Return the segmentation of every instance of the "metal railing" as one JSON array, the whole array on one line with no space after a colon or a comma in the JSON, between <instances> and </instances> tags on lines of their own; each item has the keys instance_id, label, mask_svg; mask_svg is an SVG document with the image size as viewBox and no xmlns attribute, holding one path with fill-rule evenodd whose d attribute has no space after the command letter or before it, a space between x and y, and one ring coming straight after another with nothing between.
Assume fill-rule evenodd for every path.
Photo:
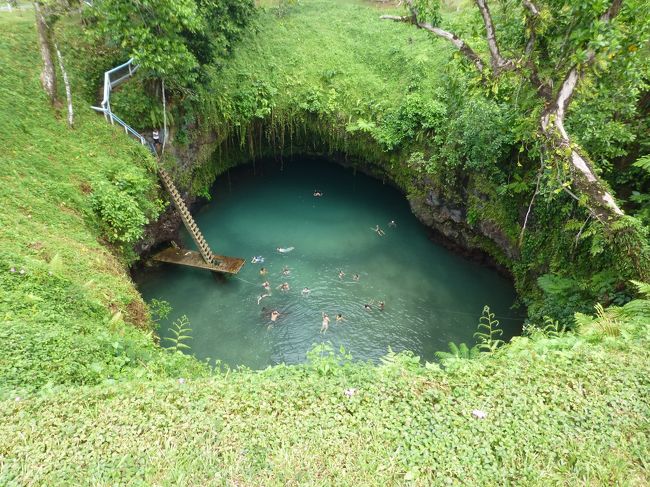
<instances>
[{"instance_id":1,"label":"metal railing","mask_svg":"<svg viewBox=\"0 0 650 487\"><path fill-rule=\"evenodd\" d=\"M92 106L93 109L104 114L105 118L112 124L116 123L124 128L126 134L131 136L138 140L143 145L145 145L155 156L156 152L154 145L143 136L112 112L110 104L110 95L112 90L123 82L129 79L138 69L138 65L133 65L133 57L126 62L104 73L104 77L103 98L100 104L100 107Z\"/></svg>"}]
</instances>

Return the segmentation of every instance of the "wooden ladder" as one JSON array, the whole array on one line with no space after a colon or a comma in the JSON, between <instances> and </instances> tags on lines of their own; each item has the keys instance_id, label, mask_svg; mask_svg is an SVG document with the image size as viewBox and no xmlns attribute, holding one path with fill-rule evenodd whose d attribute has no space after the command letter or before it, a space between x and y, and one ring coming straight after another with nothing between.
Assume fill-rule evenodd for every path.
<instances>
[{"instance_id":1,"label":"wooden ladder","mask_svg":"<svg viewBox=\"0 0 650 487\"><path fill-rule=\"evenodd\" d=\"M159 167L159 175L166 189L171 196L173 202L180 214L182 220L191 237L197 246L203 259L209 264L215 264L215 258L208 244L190 213L175 185L167 172L163 168Z\"/></svg>"}]
</instances>

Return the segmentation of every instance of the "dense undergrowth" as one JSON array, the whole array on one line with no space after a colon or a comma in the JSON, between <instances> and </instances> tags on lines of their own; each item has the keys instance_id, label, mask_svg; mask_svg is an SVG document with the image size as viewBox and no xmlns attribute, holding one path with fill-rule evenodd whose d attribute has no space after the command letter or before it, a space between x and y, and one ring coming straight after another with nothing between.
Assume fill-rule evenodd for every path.
<instances>
[{"instance_id":1,"label":"dense undergrowth","mask_svg":"<svg viewBox=\"0 0 650 487\"><path fill-rule=\"evenodd\" d=\"M575 332L565 333L550 321L544 329L533 327L506 347L472 360L451 360L425 366L409 354L387 355L380 367L357 363L324 347L314 349L303 366L278 366L262 371L212 372L191 357L158 349L153 341L151 320L125 270L130 258L128 249L144 219L153 218L160 207L150 155L77 100L77 127L72 131L42 93L38 80L39 60L31 14L0 14L0 168L0 286L0 485L85 485L108 484L157 485L384 485L408 483L423 485L645 485L649 482L650 374L646 356L650 341L650 288L641 285L641 298L620 308L598 309L595 318L579 315ZM398 88L381 80L382 71L360 75L358 82ZM248 91L247 70L237 91ZM333 64L338 53L333 44L323 51L332 53ZM78 80L75 92L83 93L85 80ZM268 69L289 80L276 65ZM341 48L354 61L353 48ZM359 13L348 28L365 18ZM562 290L562 281L547 283Z\"/></svg>"}]
</instances>

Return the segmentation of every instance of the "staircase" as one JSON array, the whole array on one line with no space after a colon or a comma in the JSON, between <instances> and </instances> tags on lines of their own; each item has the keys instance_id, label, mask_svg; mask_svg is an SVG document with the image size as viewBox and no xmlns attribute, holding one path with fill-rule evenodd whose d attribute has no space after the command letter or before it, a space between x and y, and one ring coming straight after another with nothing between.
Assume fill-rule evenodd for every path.
<instances>
[{"instance_id":1,"label":"staircase","mask_svg":"<svg viewBox=\"0 0 650 487\"><path fill-rule=\"evenodd\" d=\"M208 244L191 215L168 173L158 165L159 177L179 212L184 225L198 248L199 252L176 248L168 248L153 256L154 260L209 270L213 272L229 274L237 274L245 264L245 259L213 254ZM111 124L117 123L124 128L126 134L132 136L148 148L159 163L158 155L153 144L118 117L111 111L110 96L112 89L129 79L138 70L138 66L133 64L133 59L104 73L103 99L100 107L91 107L96 111L101 112Z\"/></svg>"},{"instance_id":2,"label":"staircase","mask_svg":"<svg viewBox=\"0 0 650 487\"><path fill-rule=\"evenodd\" d=\"M204 261L209 264L215 264L215 258L208 244L186 206L180 194L176 188L170 176L163 168L159 167L159 172L160 178L169 194L171 195L173 202L180 214L182 220L191 237L197 246Z\"/></svg>"}]
</instances>

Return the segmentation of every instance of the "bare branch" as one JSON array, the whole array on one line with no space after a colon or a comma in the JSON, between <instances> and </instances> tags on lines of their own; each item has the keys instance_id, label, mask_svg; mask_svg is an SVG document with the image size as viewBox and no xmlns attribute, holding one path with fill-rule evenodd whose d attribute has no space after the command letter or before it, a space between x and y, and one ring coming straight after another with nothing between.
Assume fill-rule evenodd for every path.
<instances>
[{"instance_id":1,"label":"bare branch","mask_svg":"<svg viewBox=\"0 0 650 487\"><path fill-rule=\"evenodd\" d=\"M523 226L520 233L519 242L520 247L522 246L525 231L530 213L535 199L539 192L541 180L543 174L544 166L543 156L540 153L540 169L539 169L536 183L536 187L532 197L529 204L528 209L526 213L524 221Z\"/></svg>"},{"instance_id":2,"label":"bare branch","mask_svg":"<svg viewBox=\"0 0 650 487\"><path fill-rule=\"evenodd\" d=\"M481 12L486 30L486 36L491 56L491 62L493 70L496 75L501 70L514 67L513 61L504 59L501 54L497 43L495 30L490 12L488 7L487 0L475 0L475 2Z\"/></svg>"},{"instance_id":3,"label":"bare branch","mask_svg":"<svg viewBox=\"0 0 650 487\"><path fill-rule=\"evenodd\" d=\"M451 43L476 66L481 73L484 68L484 61L477 55L475 51L456 35L451 32L442 29L425 22L419 22L418 17L417 10L413 4L413 0L405 0L412 15L406 16L383 15L379 19L411 23L417 27L447 40Z\"/></svg>"},{"instance_id":4,"label":"bare branch","mask_svg":"<svg viewBox=\"0 0 650 487\"><path fill-rule=\"evenodd\" d=\"M74 117L72 99L71 88L67 73L65 67L63 58L61 53L56 42L54 42L54 46L57 56L59 65L62 75L65 88L67 105L67 120L69 128L73 128L74 124Z\"/></svg>"},{"instance_id":5,"label":"bare branch","mask_svg":"<svg viewBox=\"0 0 650 487\"><path fill-rule=\"evenodd\" d=\"M531 14L535 17L538 17L540 12L538 8L531 1L527 0L522 0L524 7L528 9Z\"/></svg>"},{"instance_id":6,"label":"bare branch","mask_svg":"<svg viewBox=\"0 0 650 487\"><path fill-rule=\"evenodd\" d=\"M405 16L387 15L384 15L380 16L381 21L382 20L390 20L399 22L414 23L415 23L413 17L411 16Z\"/></svg>"},{"instance_id":7,"label":"bare branch","mask_svg":"<svg viewBox=\"0 0 650 487\"><path fill-rule=\"evenodd\" d=\"M526 22L527 26L530 31L530 36L525 49L525 57L530 56L534 47L536 40L536 23L540 13L538 9L531 1L527 0L522 0L524 7L529 11L529 15L526 15Z\"/></svg>"}]
</instances>

